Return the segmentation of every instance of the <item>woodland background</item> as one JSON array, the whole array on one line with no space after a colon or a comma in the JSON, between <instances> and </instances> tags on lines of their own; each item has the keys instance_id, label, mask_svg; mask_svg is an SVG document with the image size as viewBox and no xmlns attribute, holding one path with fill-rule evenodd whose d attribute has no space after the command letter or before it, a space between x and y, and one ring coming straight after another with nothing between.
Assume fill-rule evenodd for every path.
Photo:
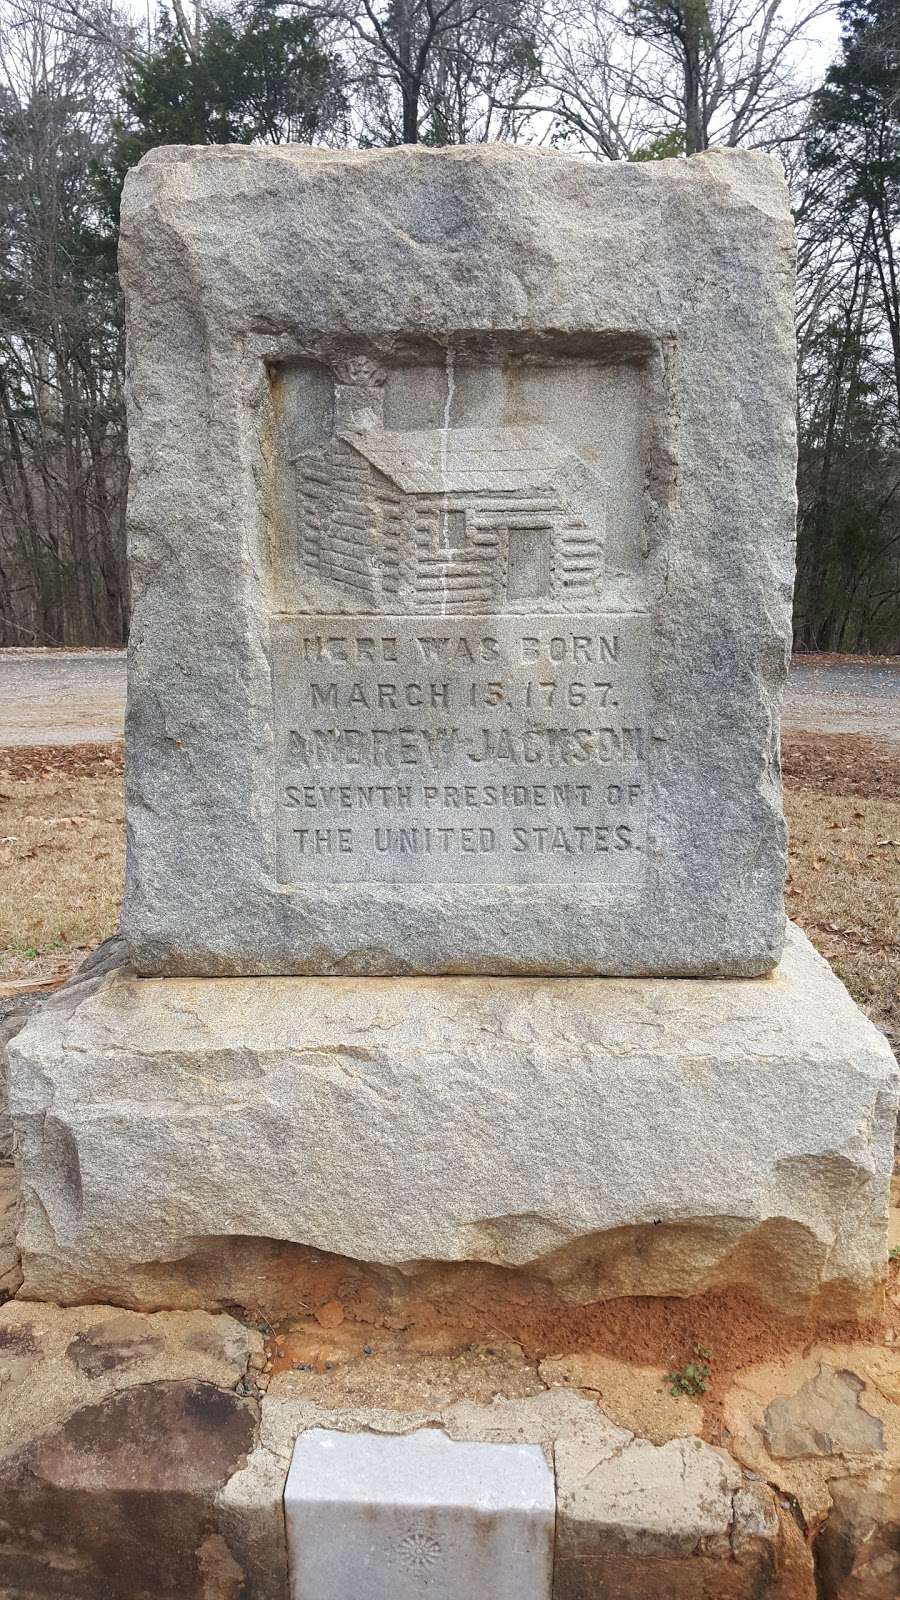
<instances>
[{"instance_id":1,"label":"woodland background","mask_svg":"<svg viewBox=\"0 0 900 1600\"><path fill-rule=\"evenodd\" d=\"M128 592L124 527L128 467L123 392L124 333L116 264L118 202L126 170L158 143L289 142L371 147L416 141L441 144L497 140L548 145L601 161L689 157L713 145L761 147L780 156L791 184L799 241L799 536L795 644L816 651L900 652L900 0L500 0L333 0L307 5L258 0L121 9L104 0L0 0L0 645L119 645L128 634ZM836 13L840 39L832 65L823 62L819 41Z\"/></svg>"}]
</instances>

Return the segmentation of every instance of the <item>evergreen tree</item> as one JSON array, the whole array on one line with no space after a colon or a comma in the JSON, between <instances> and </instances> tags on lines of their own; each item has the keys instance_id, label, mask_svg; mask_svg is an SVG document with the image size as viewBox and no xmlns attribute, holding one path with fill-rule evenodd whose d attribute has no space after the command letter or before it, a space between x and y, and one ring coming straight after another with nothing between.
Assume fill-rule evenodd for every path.
<instances>
[{"instance_id":1,"label":"evergreen tree","mask_svg":"<svg viewBox=\"0 0 900 1600\"><path fill-rule=\"evenodd\" d=\"M836 262L835 282L803 352L801 367L801 457L798 544L797 632L802 644L826 650L896 648L900 626L900 138L900 13L895 0L842 0L842 54L815 98L807 161L813 184L827 199L822 226L826 250Z\"/></svg>"},{"instance_id":2,"label":"evergreen tree","mask_svg":"<svg viewBox=\"0 0 900 1600\"><path fill-rule=\"evenodd\" d=\"M208 16L194 34L188 34L179 16L161 11L152 51L146 60L131 59L122 85L123 114L119 123L109 177L110 196L114 206L126 171L148 150L163 143L192 144L319 142L342 128L346 109L340 64L322 48L313 21L300 12L280 16L271 0L239 0L233 10Z\"/></svg>"}]
</instances>

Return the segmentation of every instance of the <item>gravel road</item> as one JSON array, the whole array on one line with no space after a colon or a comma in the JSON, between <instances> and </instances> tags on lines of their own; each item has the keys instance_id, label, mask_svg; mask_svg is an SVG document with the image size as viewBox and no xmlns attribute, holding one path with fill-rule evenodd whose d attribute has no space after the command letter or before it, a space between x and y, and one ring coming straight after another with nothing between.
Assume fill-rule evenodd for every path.
<instances>
[{"instance_id":1,"label":"gravel road","mask_svg":"<svg viewBox=\"0 0 900 1600\"><path fill-rule=\"evenodd\" d=\"M856 657L835 657L797 656L792 663L783 723L787 729L866 736L900 749L900 658L879 658L869 661Z\"/></svg>"},{"instance_id":2,"label":"gravel road","mask_svg":"<svg viewBox=\"0 0 900 1600\"><path fill-rule=\"evenodd\" d=\"M0 746L57 745L120 739L123 735L125 694L125 652L120 650L96 650L0 649Z\"/></svg>"},{"instance_id":3,"label":"gravel road","mask_svg":"<svg viewBox=\"0 0 900 1600\"><path fill-rule=\"evenodd\" d=\"M67 744L120 739L123 733L125 692L125 651L0 650L0 746ZM859 658L811 657L795 657L791 672L784 718L787 729L862 735L883 740L900 748L900 659L864 661Z\"/></svg>"}]
</instances>

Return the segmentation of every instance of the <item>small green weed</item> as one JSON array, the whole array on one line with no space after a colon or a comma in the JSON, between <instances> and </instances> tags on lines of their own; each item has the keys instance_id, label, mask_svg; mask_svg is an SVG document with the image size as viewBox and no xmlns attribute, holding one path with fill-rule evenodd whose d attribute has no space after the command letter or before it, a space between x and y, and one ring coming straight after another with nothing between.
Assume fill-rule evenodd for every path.
<instances>
[{"instance_id":1,"label":"small green weed","mask_svg":"<svg viewBox=\"0 0 900 1600\"><path fill-rule=\"evenodd\" d=\"M696 1343L691 1346L693 1359L680 1369L671 1372L666 1375L666 1381L670 1386L673 1397L684 1396L695 1397L705 1393L711 1373L711 1352Z\"/></svg>"},{"instance_id":2,"label":"small green weed","mask_svg":"<svg viewBox=\"0 0 900 1600\"><path fill-rule=\"evenodd\" d=\"M888 1254L888 1259L891 1261L900 1261L900 1245L896 1245L889 1249Z\"/></svg>"},{"instance_id":3,"label":"small green weed","mask_svg":"<svg viewBox=\"0 0 900 1600\"><path fill-rule=\"evenodd\" d=\"M23 960L35 960L44 955L49 955L65 948L65 943L63 939L55 938L43 944L26 944L18 941L13 947L17 955Z\"/></svg>"}]
</instances>

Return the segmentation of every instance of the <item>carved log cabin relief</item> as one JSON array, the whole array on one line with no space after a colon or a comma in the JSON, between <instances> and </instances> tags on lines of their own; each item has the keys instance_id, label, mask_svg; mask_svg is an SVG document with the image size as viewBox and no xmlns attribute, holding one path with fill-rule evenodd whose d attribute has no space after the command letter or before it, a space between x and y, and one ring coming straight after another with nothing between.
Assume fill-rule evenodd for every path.
<instances>
[{"instance_id":1,"label":"carved log cabin relief","mask_svg":"<svg viewBox=\"0 0 900 1600\"><path fill-rule=\"evenodd\" d=\"M338 384L334 433L325 441L293 455L299 566L304 576L364 611L427 614L600 610L602 603L605 485L600 475L542 425L458 426L389 430L382 426L376 386Z\"/></svg>"}]
</instances>

